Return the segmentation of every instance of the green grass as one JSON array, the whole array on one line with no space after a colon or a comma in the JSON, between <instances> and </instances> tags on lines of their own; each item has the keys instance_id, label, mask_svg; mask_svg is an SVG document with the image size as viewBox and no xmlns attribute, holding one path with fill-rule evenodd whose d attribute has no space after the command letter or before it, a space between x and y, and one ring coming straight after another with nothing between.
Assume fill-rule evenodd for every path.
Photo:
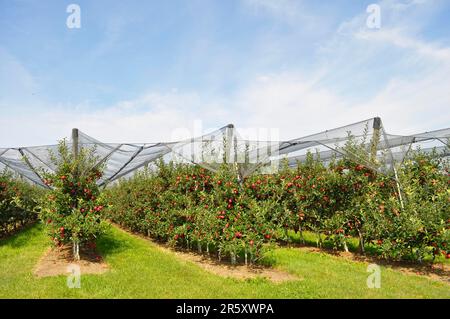
<instances>
[{"instance_id":1,"label":"green grass","mask_svg":"<svg viewBox=\"0 0 450 319\"><path fill-rule=\"evenodd\" d=\"M407 275L394 270L382 267L381 289L370 289L366 287L367 265L320 253L315 253L293 248L278 248L268 254L267 259L277 267L298 275L303 280L274 284L264 279L242 280L221 277L207 272L193 263L178 259L174 254L160 250L148 241L135 237L113 227L99 240L98 247L112 270L100 275L82 275L81 289L68 289L65 276L37 278L32 274L32 269L47 248L48 242L41 225L36 225L8 239L0 240L0 298L450 298L450 285L414 275Z\"/></svg>"},{"instance_id":2,"label":"green grass","mask_svg":"<svg viewBox=\"0 0 450 319\"><path fill-rule=\"evenodd\" d=\"M316 233L309 231L302 231L303 240L299 232L289 231L288 234L290 242L294 244L300 244L305 246L316 247L319 241L319 237ZM380 255L380 251L377 245L371 243L369 244L365 243L364 247L366 255L375 257ZM346 240L348 248L350 252L359 252L359 242L358 238L351 237ZM321 234L322 243L322 247L328 249L334 249L333 244L330 240L326 240L325 235ZM445 264L450 264L450 259L445 258L441 253L435 258L434 263ZM424 262L432 263L432 256L428 256L424 258ZM339 251L343 251L342 246Z\"/></svg>"}]
</instances>

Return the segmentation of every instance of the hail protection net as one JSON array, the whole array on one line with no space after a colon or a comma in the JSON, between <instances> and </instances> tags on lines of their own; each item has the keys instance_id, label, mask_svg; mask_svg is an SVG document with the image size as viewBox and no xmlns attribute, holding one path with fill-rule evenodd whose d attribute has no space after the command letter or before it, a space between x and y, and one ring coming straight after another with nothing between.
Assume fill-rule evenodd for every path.
<instances>
[{"instance_id":1,"label":"hail protection net","mask_svg":"<svg viewBox=\"0 0 450 319\"><path fill-rule=\"evenodd\" d=\"M231 124L205 135L169 143L104 143L76 129L76 141L78 149L87 148L92 149L97 159L95 166L103 164L105 168L102 178L98 181L99 185L105 186L121 178L126 178L145 168L152 169L157 161L186 163L200 166L215 172L223 165L233 166L239 178L244 178L255 172L266 173L276 172L285 163L292 167L307 160L308 156L318 159L326 164L334 160L345 157L383 173L391 171L395 166L411 156L416 149L420 149L435 156L449 157L450 128L406 136L387 133L379 117L314 134L286 141L268 141L241 138L238 130ZM11 148L0 148L0 170L11 171L21 178L46 188L41 176L43 171L54 172L56 168L54 159L58 157L58 145ZM72 149L74 140L70 139L67 144Z\"/></svg>"}]
</instances>

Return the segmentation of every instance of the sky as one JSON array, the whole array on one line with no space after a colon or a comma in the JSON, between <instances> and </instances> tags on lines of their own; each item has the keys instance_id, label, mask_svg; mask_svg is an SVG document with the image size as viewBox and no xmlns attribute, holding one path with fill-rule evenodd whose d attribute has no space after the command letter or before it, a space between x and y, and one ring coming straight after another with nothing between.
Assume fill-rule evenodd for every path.
<instances>
[{"instance_id":1,"label":"sky","mask_svg":"<svg viewBox=\"0 0 450 319\"><path fill-rule=\"evenodd\" d=\"M390 133L411 134L450 126L450 2L446 0L322 1L290 0L228 0L152 1L0 0L0 147L9 147L54 144L57 140L70 135L71 128L75 127L104 142L157 142L178 139L200 127L203 132L232 123L244 129L259 128L278 130L279 139L291 139L378 116L382 119L385 130ZM71 3L80 7L80 28L69 28L66 22L71 13L66 10ZM372 28L366 23L371 14L366 8L374 3L380 7L380 28Z\"/></svg>"}]
</instances>

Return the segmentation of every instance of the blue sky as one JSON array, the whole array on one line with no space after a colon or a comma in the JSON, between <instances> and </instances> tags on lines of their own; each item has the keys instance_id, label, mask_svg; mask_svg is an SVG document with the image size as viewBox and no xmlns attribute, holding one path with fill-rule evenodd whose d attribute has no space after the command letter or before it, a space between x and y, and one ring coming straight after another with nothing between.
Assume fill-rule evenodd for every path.
<instances>
[{"instance_id":1,"label":"blue sky","mask_svg":"<svg viewBox=\"0 0 450 319\"><path fill-rule=\"evenodd\" d=\"M450 126L450 3L444 0L326 1L287 0L173 1L122 1L0 0L0 146L35 145L51 143L69 134L72 127L77 127L96 138L107 141L158 141L171 139L175 129L182 127L190 128L201 120L204 129L232 123L245 128L258 127L279 128L281 138L293 138L380 115L388 132L404 134ZM81 7L81 29L68 29L66 7L73 2ZM377 3L381 9L381 29L369 29L366 24L368 4Z\"/></svg>"}]
</instances>

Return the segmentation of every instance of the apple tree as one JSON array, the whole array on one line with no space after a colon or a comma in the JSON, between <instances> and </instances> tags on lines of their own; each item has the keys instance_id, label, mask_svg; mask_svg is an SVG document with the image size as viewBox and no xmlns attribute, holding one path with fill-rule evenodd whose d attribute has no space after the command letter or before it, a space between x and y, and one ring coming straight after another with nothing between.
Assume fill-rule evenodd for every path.
<instances>
[{"instance_id":1,"label":"apple tree","mask_svg":"<svg viewBox=\"0 0 450 319\"><path fill-rule=\"evenodd\" d=\"M70 150L65 140L58 144L57 154L50 153L52 162L56 168L54 172L43 171L44 181L51 189L43 199L41 205L41 218L47 227L47 231L55 246L60 246L72 243L74 259L80 260L79 249L80 245L87 244L92 245L97 237L105 231L106 224L101 219L101 212L105 205L100 196L100 192L97 182L102 175L103 166L95 154L95 148L81 148L77 154Z\"/></svg>"}]
</instances>

